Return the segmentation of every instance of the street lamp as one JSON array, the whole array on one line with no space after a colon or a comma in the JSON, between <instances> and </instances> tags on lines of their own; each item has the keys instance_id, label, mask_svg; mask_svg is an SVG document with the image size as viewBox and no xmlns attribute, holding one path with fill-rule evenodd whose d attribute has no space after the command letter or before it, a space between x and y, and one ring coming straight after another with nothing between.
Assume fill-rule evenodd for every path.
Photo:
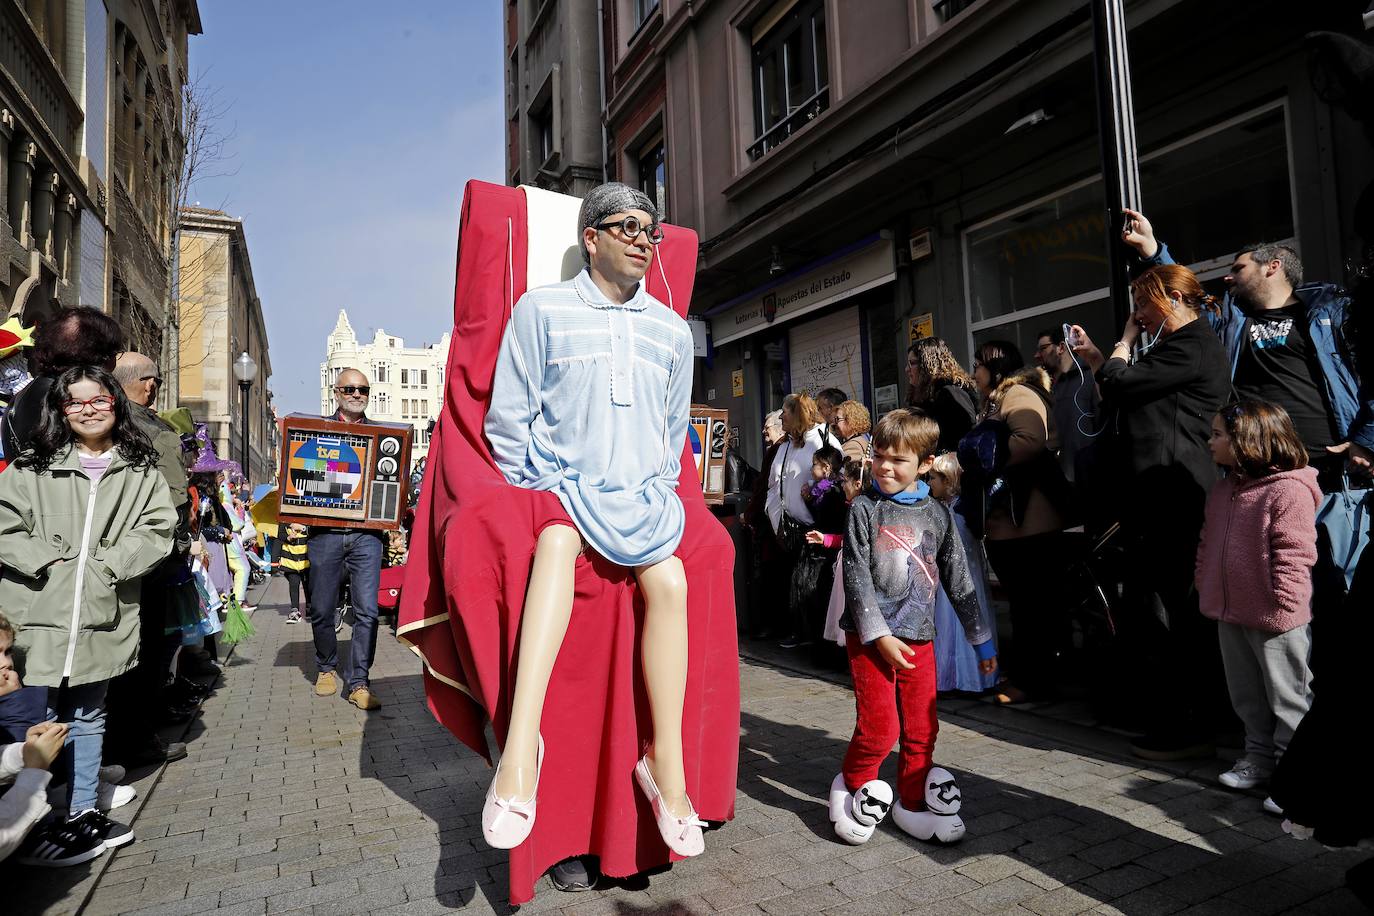
<instances>
[{"instance_id":1,"label":"street lamp","mask_svg":"<svg viewBox=\"0 0 1374 916\"><path fill-rule=\"evenodd\" d=\"M246 483L251 484L249 465L249 393L258 371L257 364L245 350L233 363L233 372L240 388L242 413L241 464Z\"/></svg>"}]
</instances>

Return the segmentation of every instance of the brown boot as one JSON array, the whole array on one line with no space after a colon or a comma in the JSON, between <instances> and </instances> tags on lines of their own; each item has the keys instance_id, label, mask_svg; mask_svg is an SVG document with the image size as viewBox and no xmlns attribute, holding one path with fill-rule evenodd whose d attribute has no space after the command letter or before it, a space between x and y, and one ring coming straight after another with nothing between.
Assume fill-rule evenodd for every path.
<instances>
[{"instance_id":1,"label":"brown boot","mask_svg":"<svg viewBox=\"0 0 1374 916\"><path fill-rule=\"evenodd\" d=\"M372 710L379 709L382 705L370 692L368 686L360 686L353 689L347 696L347 701L358 708L364 710Z\"/></svg>"},{"instance_id":2,"label":"brown boot","mask_svg":"<svg viewBox=\"0 0 1374 916\"><path fill-rule=\"evenodd\" d=\"M321 697L332 696L340 691L341 681L334 671L325 671L318 674L314 689L315 695Z\"/></svg>"}]
</instances>

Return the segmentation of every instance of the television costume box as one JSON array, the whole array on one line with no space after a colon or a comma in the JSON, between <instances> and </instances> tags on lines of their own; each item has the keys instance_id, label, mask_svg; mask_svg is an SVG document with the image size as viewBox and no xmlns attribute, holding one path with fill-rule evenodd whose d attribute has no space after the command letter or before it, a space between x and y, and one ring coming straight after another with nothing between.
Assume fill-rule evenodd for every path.
<instances>
[{"instance_id":1,"label":"television costume box","mask_svg":"<svg viewBox=\"0 0 1374 916\"><path fill-rule=\"evenodd\" d=\"M400 526L405 508L413 428L405 424L376 423L354 424L303 414L292 414L280 420L280 522L319 526L394 530Z\"/></svg>"},{"instance_id":2,"label":"television costume box","mask_svg":"<svg viewBox=\"0 0 1374 916\"><path fill-rule=\"evenodd\" d=\"M688 434L706 502L711 505L722 505L725 492L725 453L728 436L728 410L693 404L690 409L690 421Z\"/></svg>"}]
</instances>

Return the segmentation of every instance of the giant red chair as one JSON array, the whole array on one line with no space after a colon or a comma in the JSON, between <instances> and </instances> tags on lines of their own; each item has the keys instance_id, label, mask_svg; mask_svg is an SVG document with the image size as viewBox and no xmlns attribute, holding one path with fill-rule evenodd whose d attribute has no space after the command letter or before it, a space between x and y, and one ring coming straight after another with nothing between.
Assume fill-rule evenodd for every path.
<instances>
[{"instance_id":1,"label":"giant red chair","mask_svg":"<svg viewBox=\"0 0 1374 916\"><path fill-rule=\"evenodd\" d=\"M582 266L576 245L576 199L528 188L510 188L472 180L466 187L461 216L452 342L445 379L445 403L433 434L401 601L398 636L422 658L428 708L458 739L491 762L483 726L490 721L499 744L505 741L522 607L538 531L550 518L568 519L554 494L513 487L499 473L483 433L498 347L513 308L527 288L569 277ZM595 854L605 875L621 878L666 863L672 858L631 773L652 731L637 650L643 607L632 573L595 555L577 561L572 619L550 680L541 727L546 749L537 820L530 837L510 854L509 891L513 905L532 899L534 883L550 866L573 855ZM685 533L678 551L689 580L689 669L683 733L689 794L702 818L720 822L733 816L739 744L739 686L731 540L705 505L690 447L684 442L678 493L686 509ZM690 229L668 226L646 281L650 293L685 316L694 280L698 239ZM472 818L478 818L483 797L472 796Z\"/></svg>"}]
</instances>

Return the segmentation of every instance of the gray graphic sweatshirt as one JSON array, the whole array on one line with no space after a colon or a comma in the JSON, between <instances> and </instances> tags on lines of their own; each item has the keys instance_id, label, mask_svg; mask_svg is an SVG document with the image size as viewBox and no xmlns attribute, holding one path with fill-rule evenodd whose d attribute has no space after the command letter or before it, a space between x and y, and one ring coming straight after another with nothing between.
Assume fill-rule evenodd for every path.
<instances>
[{"instance_id":1,"label":"gray graphic sweatshirt","mask_svg":"<svg viewBox=\"0 0 1374 916\"><path fill-rule=\"evenodd\" d=\"M921 498L908 505L867 492L855 498L851 504L843 547L843 568L846 609L839 622L842 629L856 633L866 645L887 634L913 641L931 641L935 635L935 605L939 588L942 584L972 646L990 641L991 633L983 624L964 548L948 507L927 495L928 489L920 487Z\"/></svg>"}]
</instances>

